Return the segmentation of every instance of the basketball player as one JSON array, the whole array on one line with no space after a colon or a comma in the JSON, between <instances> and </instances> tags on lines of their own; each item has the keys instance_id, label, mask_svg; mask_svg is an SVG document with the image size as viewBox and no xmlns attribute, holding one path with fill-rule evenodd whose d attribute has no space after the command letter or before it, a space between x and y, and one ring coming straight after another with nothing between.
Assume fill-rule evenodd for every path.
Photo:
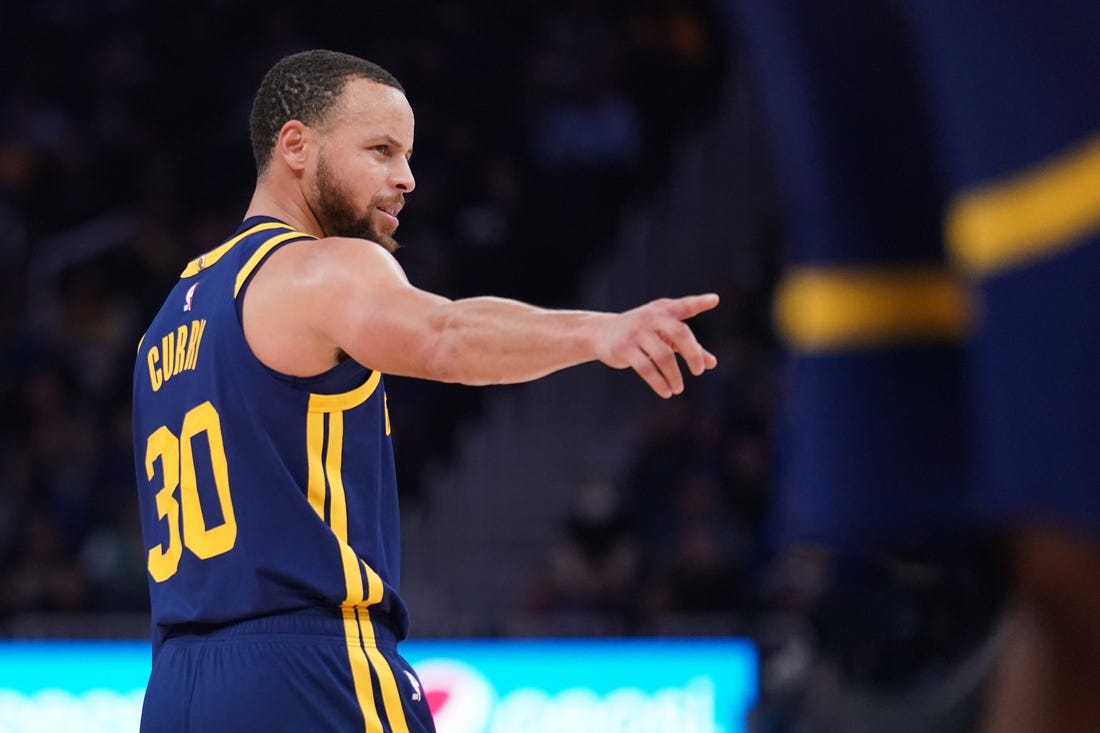
<instances>
[{"instance_id":1,"label":"basketball player","mask_svg":"<svg viewBox=\"0 0 1100 733\"><path fill-rule=\"evenodd\" d=\"M1100 731L1100 473L1100 312L1094 296L1100 263L1100 8L1094 0L851 0L839 4L801 0L738 0L770 122L777 165L785 196L791 263L777 300L779 321L792 354L780 514L788 540L867 550L905 543L941 543L992 529L1008 541L1015 613L993 688L985 730L999 733Z\"/></svg>"},{"instance_id":2,"label":"basketball player","mask_svg":"<svg viewBox=\"0 0 1100 733\"><path fill-rule=\"evenodd\" d=\"M391 253L405 197L413 191L414 115L398 81L375 64L341 53L314 51L288 56L269 70L256 95L250 127L259 180L243 222L229 239L189 264L142 339L134 376L134 428L141 517L147 547L155 655L142 715L142 733L197 731L366 731L370 733L421 733L435 729L415 673L395 651L408 629L408 614L399 594L398 507L383 373L476 385L521 382L594 359L614 368L632 368L662 398L684 390L678 357L695 376L717 365L683 321L718 304L715 294L658 300L623 313L546 310L490 296L453 301L413 287Z\"/></svg>"}]
</instances>

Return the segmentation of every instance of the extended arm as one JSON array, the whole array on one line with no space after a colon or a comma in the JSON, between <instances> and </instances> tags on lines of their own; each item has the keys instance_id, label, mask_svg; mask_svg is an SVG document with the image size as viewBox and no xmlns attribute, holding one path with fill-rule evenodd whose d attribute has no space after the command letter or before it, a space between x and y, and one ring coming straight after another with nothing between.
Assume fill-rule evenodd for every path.
<instances>
[{"instance_id":1,"label":"extended arm","mask_svg":"<svg viewBox=\"0 0 1100 733\"><path fill-rule=\"evenodd\" d=\"M413 287L393 257L382 248L360 240L333 239L287 246L260 269L245 299L245 326L249 342L261 360L279 371L306 376L330 367L341 350L367 367L391 374L476 385L528 381L576 364L597 360L615 368L632 368L663 398L682 392L684 383L676 355L680 354L691 373L697 375L717 365L716 358L703 348L683 321L718 304L714 294L654 301L624 313L549 310L502 298L482 297L453 301Z\"/></svg>"}]
</instances>

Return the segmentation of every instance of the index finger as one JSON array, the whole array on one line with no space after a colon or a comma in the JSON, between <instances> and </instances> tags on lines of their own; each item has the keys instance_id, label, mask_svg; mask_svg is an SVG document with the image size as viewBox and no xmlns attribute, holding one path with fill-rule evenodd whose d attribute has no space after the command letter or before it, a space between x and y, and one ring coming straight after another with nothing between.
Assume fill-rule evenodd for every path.
<instances>
[{"instance_id":1,"label":"index finger","mask_svg":"<svg viewBox=\"0 0 1100 733\"><path fill-rule=\"evenodd\" d=\"M719 304L719 296L715 293L700 294L680 297L674 300L675 306L675 314L679 319L684 320L691 318L698 314L714 308Z\"/></svg>"}]
</instances>

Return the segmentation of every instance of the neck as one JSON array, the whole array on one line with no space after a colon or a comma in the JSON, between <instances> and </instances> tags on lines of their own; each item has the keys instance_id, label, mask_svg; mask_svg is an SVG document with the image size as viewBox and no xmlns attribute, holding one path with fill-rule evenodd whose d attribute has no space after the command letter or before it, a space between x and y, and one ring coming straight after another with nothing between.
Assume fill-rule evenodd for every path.
<instances>
[{"instance_id":1,"label":"neck","mask_svg":"<svg viewBox=\"0 0 1100 733\"><path fill-rule=\"evenodd\" d=\"M326 236L315 216L305 200L298 193L296 189L289 195L275 191L270 183L262 179L257 184L244 218L255 216L269 216L285 222L298 231L321 238Z\"/></svg>"}]
</instances>

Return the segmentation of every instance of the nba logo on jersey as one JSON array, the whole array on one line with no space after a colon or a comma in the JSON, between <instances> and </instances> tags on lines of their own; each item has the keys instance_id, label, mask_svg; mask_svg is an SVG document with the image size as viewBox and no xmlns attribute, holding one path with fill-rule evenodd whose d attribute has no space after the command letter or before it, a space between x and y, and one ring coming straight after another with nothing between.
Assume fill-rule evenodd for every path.
<instances>
[{"instance_id":1,"label":"nba logo on jersey","mask_svg":"<svg viewBox=\"0 0 1100 733\"><path fill-rule=\"evenodd\" d=\"M199 283L197 281L188 289L185 295L185 301L183 309L184 312L190 312L192 309L194 294Z\"/></svg>"}]
</instances>

